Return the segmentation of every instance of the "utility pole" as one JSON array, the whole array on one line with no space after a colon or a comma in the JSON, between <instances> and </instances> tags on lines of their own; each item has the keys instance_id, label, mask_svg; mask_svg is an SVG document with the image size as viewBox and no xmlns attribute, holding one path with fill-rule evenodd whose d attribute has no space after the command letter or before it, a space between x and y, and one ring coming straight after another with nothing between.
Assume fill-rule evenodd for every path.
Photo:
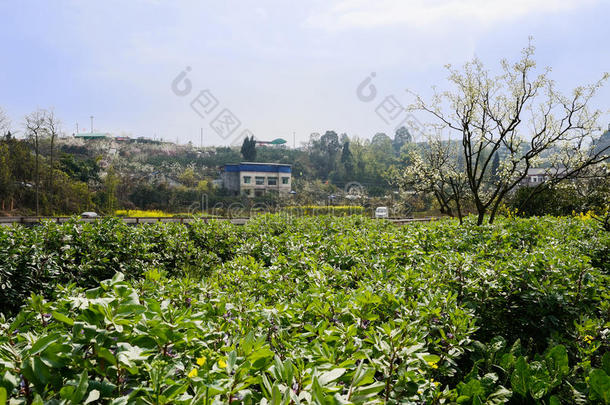
<instances>
[{"instance_id":1,"label":"utility pole","mask_svg":"<svg viewBox=\"0 0 610 405\"><path fill-rule=\"evenodd\" d=\"M78 121L77 123L76 121L76 133L78 136L79 130Z\"/></svg>"},{"instance_id":2,"label":"utility pole","mask_svg":"<svg viewBox=\"0 0 610 405\"><path fill-rule=\"evenodd\" d=\"M293 133L293 149L296 149L296 134L295 136L296 132L294 130Z\"/></svg>"},{"instance_id":3,"label":"utility pole","mask_svg":"<svg viewBox=\"0 0 610 405\"><path fill-rule=\"evenodd\" d=\"M200 134L200 148L203 149L203 135L204 137L203 131L203 127L201 127Z\"/></svg>"},{"instance_id":4,"label":"utility pole","mask_svg":"<svg viewBox=\"0 0 610 405\"><path fill-rule=\"evenodd\" d=\"M90 116L91 124L90 132L93 133L93 120L94 116Z\"/></svg>"}]
</instances>

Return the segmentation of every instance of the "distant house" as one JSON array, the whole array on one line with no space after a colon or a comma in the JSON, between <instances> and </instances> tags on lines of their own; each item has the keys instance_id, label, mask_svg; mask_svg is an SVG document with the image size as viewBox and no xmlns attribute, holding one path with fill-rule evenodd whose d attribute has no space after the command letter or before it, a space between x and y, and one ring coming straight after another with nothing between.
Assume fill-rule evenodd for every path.
<instances>
[{"instance_id":1,"label":"distant house","mask_svg":"<svg viewBox=\"0 0 610 405\"><path fill-rule=\"evenodd\" d=\"M282 194L291 192L291 164L263 163L243 162L235 164L228 164L223 167L221 176L224 188L237 194L244 195L250 197L262 196L271 192L276 192Z\"/></svg>"},{"instance_id":2,"label":"distant house","mask_svg":"<svg viewBox=\"0 0 610 405\"><path fill-rule=\"evenodd\" d=\"M545 168L529 168L525 177L520 184L521 186L534 187L548 180L553 176L554 177L565 174L565 169Z\"/></svg>"},{"instance_id":3,"label":"distant house","mask_svg":"<svg viewBox=\"0 0 610 405\"><path fill-rule=\"evenodd\" d=\"M546 181L549 177L547 169L541 168L530 168L527 173L525 177L521 182L522 186L534 187Z\"/></svg>"}]
</instances>

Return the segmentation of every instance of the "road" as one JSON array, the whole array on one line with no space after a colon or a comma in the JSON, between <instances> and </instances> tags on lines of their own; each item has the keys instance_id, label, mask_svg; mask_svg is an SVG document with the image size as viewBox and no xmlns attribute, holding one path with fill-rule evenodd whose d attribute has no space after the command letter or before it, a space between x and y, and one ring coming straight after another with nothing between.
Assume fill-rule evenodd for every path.
<instances>
[{"instance_id":1,"label":"road","mask_svg":"<svg viewBox=\"0 0 610 405\"><path fill-rule=\"evenodd\" d=\"M120 217L125 223L131 225L148 224L160 222L165 223L183 223L187 224L197 220L202 220L206 222L212 219L225 221L229 221L233 224L239 225L243 225L247 222L249 218L218 218L168 217ZM49 221L57 223L63 223L69 221L72 217L46 217L24 216L16 217L0 217L0 225L5 226L10 226L14 224L21 224L27 226L32 226L38 224L42 221ZM428 222L437 218L428 217L426 218L389 218L388 220L398 225L413 222ZM81 222L88 223L98 221L101 217L96 218L77 218Z\"/></svg>"}]
</instances>

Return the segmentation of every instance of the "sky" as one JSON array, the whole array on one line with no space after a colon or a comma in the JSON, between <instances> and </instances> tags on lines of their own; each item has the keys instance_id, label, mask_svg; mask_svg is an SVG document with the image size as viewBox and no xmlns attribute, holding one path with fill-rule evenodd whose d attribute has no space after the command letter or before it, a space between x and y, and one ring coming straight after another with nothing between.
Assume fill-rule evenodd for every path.
<instances>
[{"instance_id":1,"label":"sky","mask_svg":"<svg viewBox=\"0 0 610 405\"><path fill-rule=\"evenodd\" d=\"M532 36L538 67L551 66L551 76L566 93L576 86L595 82L610 69L610 1L582 0L341 0L285 1L276 0L174 1L139 0L69 1L0 0L0 56L0 106L11 119L14 130L21 129L24 115L38 108L54 109L66 134L91 130L90 115L95 131L199 144L210 145L240 145L244 135L253 134L258 140L286 139L290 146L306 141L312 133L330 130L369 139L377 132L392 133L403 116L400 111L413 100L407 90L429 96L433 85L442 90L448 86L446 65L459 66L476 56L492 71L498 70L500 59L516 60ZM593 100L593 106L607 113L610 108L610 85L606 85ZM605 114L604 125L610 120Z\"/></svg>"}]
</instances>

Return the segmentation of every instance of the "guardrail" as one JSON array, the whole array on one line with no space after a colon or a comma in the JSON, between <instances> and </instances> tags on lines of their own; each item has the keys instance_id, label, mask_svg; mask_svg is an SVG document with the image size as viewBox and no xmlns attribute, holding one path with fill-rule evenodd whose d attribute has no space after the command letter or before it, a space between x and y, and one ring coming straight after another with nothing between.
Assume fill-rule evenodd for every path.
<instances>
[{"instance_id":1,"label":"guardrail","mask_svg":"<svg viewBox=\"0 0 610 405\"><path fill-rule=\"evenodd\" d=\"M150 224L159 222L166 223L178 223L187 224L197 220L201 220L205 222L212 220L230 221L232 224L243 225L249 220L249 217L233 218L181 217L119 217L127 224L133 225L146 224ZM69 221L73 217L50 217L22 216L20 217L0 217L0 226L9 226L14 224L35 225L43 221L51 221L57 223L63 223ZM399 225L414 222L428 222L439 218L427 217L425 218L388 218L389 221ZM86 223L96 221L104 217L82 217L77 220Z\"/></svg>"}]
</instances>

